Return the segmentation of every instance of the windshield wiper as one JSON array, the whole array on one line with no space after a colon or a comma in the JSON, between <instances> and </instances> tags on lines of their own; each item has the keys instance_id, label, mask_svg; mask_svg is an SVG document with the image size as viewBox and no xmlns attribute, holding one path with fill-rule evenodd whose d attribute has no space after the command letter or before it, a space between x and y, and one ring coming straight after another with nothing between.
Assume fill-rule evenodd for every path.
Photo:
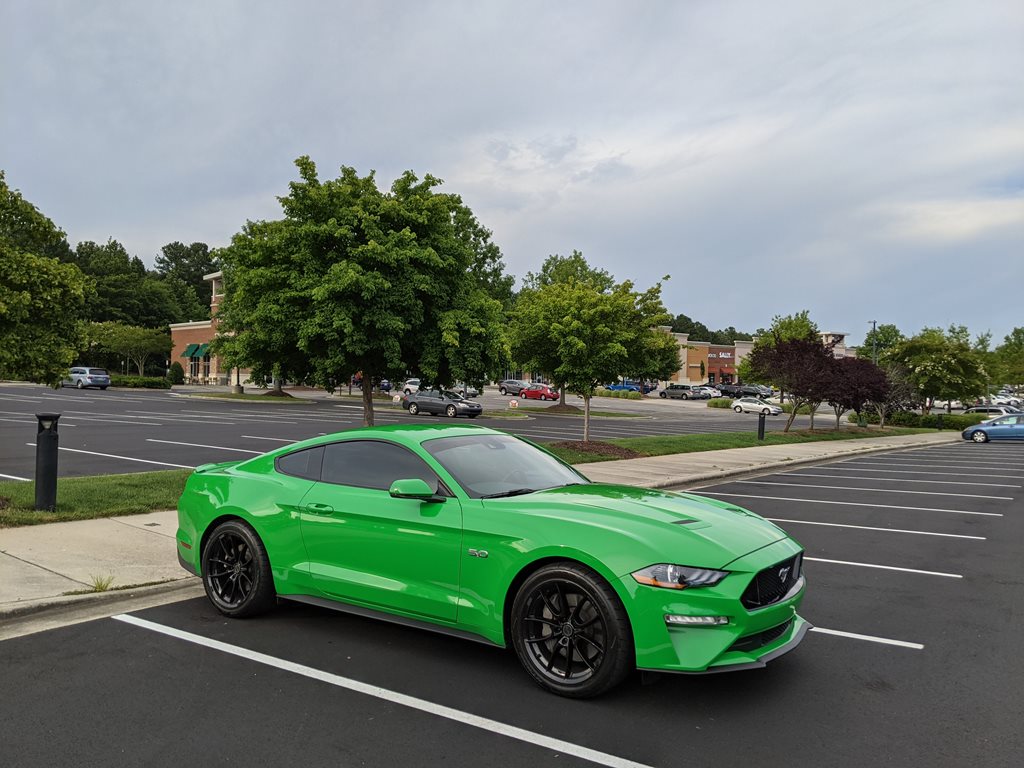
<instances>
[{"instance_id":1,"label":"windshield wiper","mask_svg":"<svg viewBox=\"0 0 1024 768\"><path fill-rule=\"evenodd\" d=\"M518 488L507 491L480 496L481 499L487 499L516 496L535 492L537 490L532 488Z\"/></svg>"}]
</instances>

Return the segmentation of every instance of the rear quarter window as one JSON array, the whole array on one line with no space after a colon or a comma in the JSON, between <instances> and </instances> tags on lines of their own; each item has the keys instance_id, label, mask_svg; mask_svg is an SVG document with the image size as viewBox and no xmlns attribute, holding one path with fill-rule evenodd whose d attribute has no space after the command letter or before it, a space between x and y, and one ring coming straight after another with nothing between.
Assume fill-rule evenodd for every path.
<instances>
[{"instance_id":1,"label":"rear quarter window","mask_svg":"<svg viewBox=\"0 0 1024 768\"><path fill-rule=\"evenodd\" d=\"M277 471L283 474L316 481L320 480L324 449L323 445L294 452L277 457L275 464Z\"/></svg>"}]
</instances>

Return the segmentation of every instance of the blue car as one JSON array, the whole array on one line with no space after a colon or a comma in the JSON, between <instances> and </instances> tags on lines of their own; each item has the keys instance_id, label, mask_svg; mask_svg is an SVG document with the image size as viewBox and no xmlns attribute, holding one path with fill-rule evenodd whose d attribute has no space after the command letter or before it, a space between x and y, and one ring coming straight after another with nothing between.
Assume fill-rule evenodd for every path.
<instances>
[{"instance_id":1,"label":"blue car","mask_svg":"<svg viewBox=\"0 0 1024 768\"><path fill-rule=\"evenodd\" d=\"M1015 439L1024 440L1024 414L1010 414L986 421L968 428L962 432L962 437L966 440L970 440L977 443L984 443L990 440L1000 440Z\"/></svg>"},{"instance_id":2,"label":"blue car","mask_svg":"<svg viewBox=\"0 0 1024 768\"><path fill-rule=\"evenodd\" d=\"M616 383L605 385L605 389L612 391L629 391L640 392L640 386L631 382L619 382L621 383Z\"/></svg>"}]
</instances>

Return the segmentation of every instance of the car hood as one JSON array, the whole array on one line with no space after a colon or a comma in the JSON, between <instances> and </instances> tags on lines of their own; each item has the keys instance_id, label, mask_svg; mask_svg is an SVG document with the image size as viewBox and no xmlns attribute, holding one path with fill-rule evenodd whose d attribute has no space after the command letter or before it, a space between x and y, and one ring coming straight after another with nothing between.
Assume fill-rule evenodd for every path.
<instances>
[{"instance_id":1,"label":"car hood","mask_svg":"<svg viewBox=\"0 0 1024 768\"><path fill-rule=\"evenodd\" d=\"M506 499L525 511L614 531L658 551L662 561L704 567L722 567L737 558L788 537L783 530L755 514L730 504L694 495L607 484L580 484Z\"/></svg>"}]
</instances>

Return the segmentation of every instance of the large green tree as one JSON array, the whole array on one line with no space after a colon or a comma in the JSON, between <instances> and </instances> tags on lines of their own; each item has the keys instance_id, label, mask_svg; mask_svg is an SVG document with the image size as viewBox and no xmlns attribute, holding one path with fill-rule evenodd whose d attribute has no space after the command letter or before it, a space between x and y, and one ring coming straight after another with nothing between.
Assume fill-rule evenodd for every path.
<instances>
[{"instance_id":1,"label":"large green tree","mask_svg":"<svg viewBox=\"0 0 1024 768\"><path fill-rule=\"evenodd\" d=\"M64 233L16 190L11 189L0 170L0 378L22 379L55 385L66 375L68 367L74 362L82 337L82 318L92 290L91 283L76 266L60 261L70 253Z\"/></svg>"},{"instance_id":2,"label":"large green tree","mask_svg":"<svg viewBox=\"0 0 1024 768\"><path fill-rule=\"evenodd\" d=\"M143 376L147 360L154 355L167 356L171 349L171 337L165 329L139 327L114 322L91 323L88 333L90 340L102 351L107 351L123 356L136 365L139 376Z\"/></svg>"},{"instance_id":3,"label":"large green tree","mask_svg":"<svg viewBox=\"0 0 1024 768\"><path fill-rule=\"evenodd\" d=\"M925 328L918 334L902 342L889 352L888 360L904 369L908 378L925 404L925 409L934 399L951 400L967 400L984 394L987 388L987 375L981 354L971 346L969 339L959 326L951 326L950 331L946 332L939 328Z\"/></svg>"},{"instance_id":4,"label":"large green tree","mask_svg":"<svg viewBox=\"0 0 1024 768\"><path fill-rule=\"evenodd\" d=\"M859 356L866 359L875 359L882 362L888 359L889 352L906 339L903 334L895 324L880 324L866 334L864 342L858 350Z\"/></svg>"},{"instance_id":5,"label":"large green tree","mask_svg":"<svg viewBox=\"0 0 1024 768\"><path fill-rule=\"evenodd\" d=\"M218 270L219 266L213 254L206 243L194 242L189 245L176 241L162 247L161 252L155 259L156 273L172 286L172 291L181 301L189 289L194 291L198 305L206 310L202 317L208 317L212 285L202 277Z\"/></svg>"},{"instance_id":6,"label":"large green tree","mask_svg":"<svg viewBox=\"0 0 1024 768\"><path fill-rule=\"evenodd\" d=\"M1017 386L1024 385L1024 327L1014 327L1011 332L1004 337L1004 342L995 348L995 353L999 360L1002 377L1001 383Z\"/></svg>"},{"instance_id":7,"label":"large green tree","mask_svg":"<svg viewBox=\"0 0 1024 768\"><path fill-rule=\"evenodd\" d=\"M507 360L502 299L490 294L509 284L501 277L500 256L489 237L457 195L436 192L441 180L404 173L386 193L378 188L373 172L361 178L353 168L342 167L339 178L320 181L313 161L304 156L296 161L300 177L281 200L285 218L278 221L249 223L220 254L225 272L226 295L220 316L223 333L218 344L235 364L250 365L256 377L307 379L332 391L360 372L363 378L364 423L373 425L372 381L381 377L400 378L411 372L441 386L460 380L478 381L495 376Z\"/></svg>"}]
</instances>

